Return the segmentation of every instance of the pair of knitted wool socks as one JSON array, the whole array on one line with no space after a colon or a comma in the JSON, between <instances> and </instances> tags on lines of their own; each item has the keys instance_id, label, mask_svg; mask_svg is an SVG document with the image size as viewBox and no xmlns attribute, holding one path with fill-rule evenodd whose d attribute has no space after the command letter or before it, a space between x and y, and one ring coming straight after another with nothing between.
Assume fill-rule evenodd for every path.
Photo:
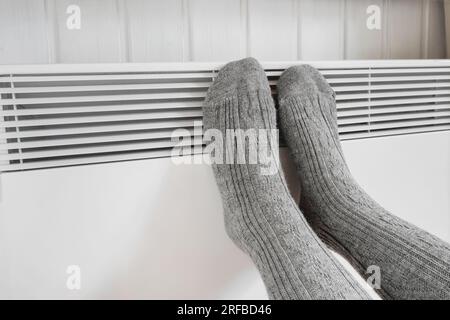
<instances>
[{"instance_id":1,"label":"pair of knitted wool socks","mask_svg":"<svg viewBox=\"0 0 450 320\"><path fill-rule=\"evenodd\" d=\"M226 231L236 244L251 257L261 274L270 298L275 299L370 299L369 295L329 252L329 246L348 259L362 275L370 265L378 266L382 276L381 287L378 292L383 298L398 299L450 299L450 245L434 236L390 214L371 199L352 178L344 159L338 136L334 93L320 73L307 65L290 68L283 73L278 84L280 126L295 161L302 190L300 208L290 195L281 168L272 174L262 174L260 163L224 162L212 164L217 183L223 200ZM226 132L234 130L268 132L276 129L276 112L267 78L260 64L253 57L227 64L220 72L208 92L204 106L204 130L214 129L223 133L224 154L237 155L229 150L240 145L248 159L254 141L239 141L240 135L230 135ZM270 154L278 153L277 145L265 138Z\"/></svg>"}]
</instances>

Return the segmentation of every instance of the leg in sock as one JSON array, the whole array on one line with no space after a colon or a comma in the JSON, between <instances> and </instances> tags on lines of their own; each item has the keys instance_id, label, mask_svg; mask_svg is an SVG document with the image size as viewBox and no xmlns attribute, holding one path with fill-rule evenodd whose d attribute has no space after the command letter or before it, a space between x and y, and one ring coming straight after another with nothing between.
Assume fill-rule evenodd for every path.
<instances>
[{"instance_id":1,"label":"leg in sock","mask_svg":"<svg viewBox=\"0 0 450 320\"><path fill-rule=\"evenodd\" d=\"M307 223L288 191L284 178L278 167L274 175L261 175L259 164L237 164L235 159L234 164L213 164L213 169L223 202L226 231L232 240L245 252L250 256L261 274L271 299L369 299L368 295L331 255L327 248L314 233ZM204 107L204 120L205 134L210 129L219 130L225 138L229 131L237 129L271 130L276 128L275 110L268 82L263 70L256 60L250 58L227 64L221 71L208 92ZM227 148L226 152L233 153L229 148L241 142L233 139L232 143L222 142ZM272 145L269 152L278 152L277 148ZM216 158L216 150L212 152L212 158Z\"/></svg>"},{"instance_id":2,"label":"leg in sock","mask_svg":"<svg viewBox=\"0 0 450 320\"><path fill-rule=\"evenodd\" d=\"M381 276L381 288L378 293L384 298L397 299L450 299L450 245L436 237L392 215L371 199L354 180L345 162L338 135L334 93L320 73L310 66L295 66L285 71L278 82L281 127L296 164L301 184L301 195L300 208L314 229L327 244L343 255L363 274L370 265L380 266Z\"/></svg>"}]
</instances>

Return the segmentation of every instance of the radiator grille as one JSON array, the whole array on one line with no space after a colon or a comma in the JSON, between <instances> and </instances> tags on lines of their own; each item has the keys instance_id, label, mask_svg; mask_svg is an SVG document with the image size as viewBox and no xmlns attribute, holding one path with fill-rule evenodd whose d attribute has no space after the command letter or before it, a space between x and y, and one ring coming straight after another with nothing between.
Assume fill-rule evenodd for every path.
<instances>
[{"instance_id":1,"label":"radiator grille","mask_svg":"<svg viewBox=\"0 0 450 320\"><path fill-rule=\"evenodd\" d=\"M201 135L201 130L194 130L194 124L201 124L201 106L207 90L221 64L188 64L105 65L17 66L0 66L0 171L11 171L170 156L174 143L170 139L174 129L185 128L191 136ZM339 132L342 140L434 131L450 129L450 62L430 61L345 62L311 63L321 71L336 93ZM287 66L296 63L265 63L267 74L275 96L277 78ZM201 139L193 139L185 145L194 152L201 151Z\"/></svg>"}]
</instances>

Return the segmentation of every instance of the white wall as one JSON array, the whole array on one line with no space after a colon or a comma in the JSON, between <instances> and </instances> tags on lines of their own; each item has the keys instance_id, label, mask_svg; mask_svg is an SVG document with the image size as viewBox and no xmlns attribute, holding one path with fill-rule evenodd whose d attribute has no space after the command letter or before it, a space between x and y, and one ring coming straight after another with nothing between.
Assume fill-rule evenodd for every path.
<instances>
[{"instance_id":1,"label":"white wall","mask_svg":"<svg viewBox=\"0 0 450 320\"><path fill-rule=\"evenodd\" d=\"M262 60L296 60L410 58L445 58L445 27L443 0L252 0L23 0L0 0L0 64L118 62L191 61L226 61L248 56L254 56ZM370 30L366 29L367 7L375 3L382 9L382 30ZM81 7L81 30L68 30L66 26L67 8L72 3Z\"/></svg>"},{"instance_id":2,"label":"white wall","mask_svg":"<svg viewBox=\"0 0 450 320\"><path fill-rule=\"evenodd\" d=\"M237 249L224 233L221 202L211 170L207 165L189 165L175 166L170 159L147 160L1 174L0 231L0 298L264 298L265 294L260 278L247 257ZM345 141L344 148L351 170L364 188L387 209L450 242L450 131L434 133ZM82 290L70 292L66 287L67 265L80 265L82 273Z\"/></svg>"}]
</instances>

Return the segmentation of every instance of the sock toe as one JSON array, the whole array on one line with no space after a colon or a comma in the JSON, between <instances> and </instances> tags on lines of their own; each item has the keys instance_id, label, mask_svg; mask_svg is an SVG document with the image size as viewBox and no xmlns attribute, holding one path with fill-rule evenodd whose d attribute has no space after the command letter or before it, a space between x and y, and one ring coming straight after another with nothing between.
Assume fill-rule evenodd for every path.
<instances>
[{"instance_id":1,"label":"sock toe","mask_svg":"<svg viewBox=\"0 0 450 320\"><path fill-rule=\"evenodd\" d=\"M297 96L301 95L305 96L320 93L330 96L334 96L334 92L325 79L316 69L309 65L300 65L291 67L284 71L279 80L277 88L279 96L279 100L282 101L292 96Z\"/></svg>"},{"instance_id":2,"label":"sock toe","mask_svg":"<svg viewBox=\"0 0 450 320\"><path fill-rule=\"evenodd\" d=\"M252 58L247 58L240 60L231 62L225 65L220 71L213 84L208 91L206 102L221 100L230 95L244 95L249 92L262 90L270 93L270 88L267 77L262 67L256 59Z\"/></svg>"}]
</instances>

